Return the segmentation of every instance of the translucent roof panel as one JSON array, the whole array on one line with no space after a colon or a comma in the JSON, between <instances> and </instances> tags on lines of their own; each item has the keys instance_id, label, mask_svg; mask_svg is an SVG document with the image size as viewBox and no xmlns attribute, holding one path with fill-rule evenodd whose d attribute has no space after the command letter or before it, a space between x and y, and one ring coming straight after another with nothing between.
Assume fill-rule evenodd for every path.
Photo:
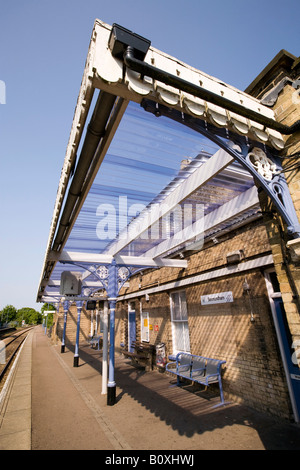
<instances>
[{"instance_id":1,"label":"translucent roof panel","mask_svg":"<svg viewBox=\"0 0 300 470\"><path fill-rule=\"evenodd\" d=\"M139 105L131 102L128 107L82 208L65 247L66 250L77 251L104 252L106 247L129 222L136 215L147 206L178 176L183 160L194 159L203 151L210 154L216 151L217 147L199 134L181 125L163 117L157 118L151 114L146 113Z\"/></svg>"},{"instance_id":2,"label":"translucent roof panel","mask_svg":"<svg viewBox=\"0 0 300 470\"><path fill-rule=\"evenodd\" d=\"M117 238L126 232L128 224L133 221L138 224L142 213L159 204L163 205L166 198L214 155L219 150L217 146L197 132L165 117L156 117L134 102L130 102L77 218L64 249L71 252L106 253L113 247ZM196 208L200 207L202 216L209 213L254 185L252 178L238 163L233 162L207 182L204 186L191 193L187 199L179 203L182 213L177 216L175 209L166 220L162 218L151 229L124 246L119 254L142 256L165 239L174 235L181 230L184 216L184 227L196 221L199 215ZM57 262L51 276L51 280L59 280L62 271L67 270L85 271L85 266L71 268Z\"/></svg>"}]
</instances>

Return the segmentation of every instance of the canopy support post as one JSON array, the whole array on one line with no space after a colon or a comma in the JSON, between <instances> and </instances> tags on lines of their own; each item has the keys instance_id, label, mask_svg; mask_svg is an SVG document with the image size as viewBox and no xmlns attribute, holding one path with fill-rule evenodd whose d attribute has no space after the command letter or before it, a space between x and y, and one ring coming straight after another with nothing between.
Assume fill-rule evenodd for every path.
<instances>
[{"instance_id":1,"label":"canopy support post","mask_svg":"<svg viewBox=\"0 0 300 470\"><path fill-rule=\"evenodd\" d=\"M67 315L69 308L69 303L70 302L66 301L64 303L64 322L63 331L61 347L61 353L64 353L65 351L65 343L66 329L67 319Z\"/></svg>"},{"instance_id":2,"label":"canopy support post","mask_svg":"<svg viewBox=\"0 0 300 470\"><path fill-rule=\"evenodd\" d=\"M77 324L76 339L75 350L73 366L76 367L78 367L79 363L79 344L80 326L81 312L83 304L83 302L79 301L81 302L77 302Z\"/></svg>"},{"instance_id":3,"label":"canopy support post","mask_svg":"<svg viewBox=\"0 0 300 470\"><path fill-rule=\"evenodd\" d=\"M104 300L103 324L103 344L102 365L102 394L105 395L107 394L107 380L108 362L107 364L108 358L108 302Z\"/></svg>"},{"instance_id":4,"label":"canopy support post","mask_svg":"<svg viewBox=\"0 0 300 470\"><path fill-rule=\"evenodd\" d=\"M118 292L118 284L117 269L116 262L113 260L112 264L108 268L109 275L108 280L108 298L110 314L110 338L109 361L109 378L107 386L107 405L111 406L115 404L116 400L116 385L114 376L115 360L115 311Z\"/></svg>"}]
</instances>

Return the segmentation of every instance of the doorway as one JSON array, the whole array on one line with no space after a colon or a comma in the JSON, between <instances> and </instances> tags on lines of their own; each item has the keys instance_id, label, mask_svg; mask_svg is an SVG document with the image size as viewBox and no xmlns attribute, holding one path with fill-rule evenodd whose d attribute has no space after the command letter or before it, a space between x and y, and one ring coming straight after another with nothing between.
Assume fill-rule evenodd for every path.
<instances>
[{"instance_id":1,"label":"doorway","mask_svg":"<svg viewBox=\"0 0 300 470\"><path fill-rule=\"evenodd\" d=\"M136 317L135 304L130 302L129 301L128 310L128 351L133 353L134 349L132 345L132 344L136 339Z\"/></svg>"}]
</instances>

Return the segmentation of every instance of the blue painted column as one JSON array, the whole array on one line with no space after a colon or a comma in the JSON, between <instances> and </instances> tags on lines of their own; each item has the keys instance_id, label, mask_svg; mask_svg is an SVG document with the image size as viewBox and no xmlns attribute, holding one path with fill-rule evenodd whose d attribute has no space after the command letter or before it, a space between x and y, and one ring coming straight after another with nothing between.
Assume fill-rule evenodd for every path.
<instances>
[{"instance_id":1,"label":"blue painted column","mask_svg":"<svg viewBox=\"0 0 300 470\"><path fill-rule=\"evenodd\" d=\"M76 341L75 348L74 361L73 365L74 367L78 367L79 363L79 343L80 327L81 309L82 311L83 302L81 301L79 302L77 302L77 322Z\"/></svg>"},{"instance_id":2,"label":"blue painted column","mask_svg":"<svg viewBox=\"0 0 300 470\"><path fill-rule=\"evenodd\" d=\"M103 322L103 344L102 365L102 394L107 395L107 386L108 364L108 312L109 306L108 301L104 301Z\"/></svg>"},{"instance_id":3,"label":"blue painted column","mask_svg":"<svg viewBox=\"0 0 300 470\"><path fill-rule=\"evenodd\" d=\"M64 321L63 332L61 348L61 353L64 353L65 351L65 343L66 329L67 319L67 315L69 308L69 301L65 301L64 304Z\"/></svg>"},{"instance_id":4,"label":"blue painted column","mask_svg":"<svg viewBox=\"0 0 300 470\"><path fill-rule=\"evenodd\" d=\"M47 312L46 317L45 329L44 334L46 335L47 334L47 330L48 318L48 314Z\"/></svg>"},{"instance_id":5,"label":"blue painted column","mask_svg":"<svg viewBox=\"0 0 300 470\"><path fill-rule=\"evenodd\" d=\"M49 306L49 302L48 304L48 310L45 312L44 312L46 316L45 319L44 329L44 333L45 335L47 334L47 330L48 316Z\"/></svg>"},{"instance_id":6,"label":"blue painted column","mask_svg":"<svg viewBox=\"0 0 300 470\"><path fill-rule=\"evenodd\" d=\"M115 404L116 400L116 385L114 376L115 362L115 313L116 303L118 291L118 285L117 266L114 260L108 269L109 274L108 279L108 298L110 314L110 336L109 359L109 374L107 388L107 405L111 406Z\"/></svg>"}]
</instances>

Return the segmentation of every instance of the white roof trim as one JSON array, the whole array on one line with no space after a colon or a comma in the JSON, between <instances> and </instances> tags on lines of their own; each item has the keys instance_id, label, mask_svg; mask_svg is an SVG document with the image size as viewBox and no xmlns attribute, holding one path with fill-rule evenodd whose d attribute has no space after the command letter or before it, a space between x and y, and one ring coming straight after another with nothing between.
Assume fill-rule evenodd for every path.
<instances>
[{"instance_id":1,"label":"white roof trim","mask_svg":"<svg viewBox=\"0 0 300 470\"><path fill-rule=\"evenodd\" d=\"M147 77L141 80L139 73L126 69L125 80L123 80L123 65L122 61L112 56L108 44L111 28L112 27L96 19L93 32L94 44L90 44L93 52L92 56L94 60L92 65L94 86L118 95L135 102L141 102L145 96L168 106L175 107L189 114L208 121L219 127L232 128L236 132L242 135L246 135L257 141L269 144L279 150L284 149L284 139L279 132L269 128L265 129L263 125L250 120L175 88ZM261 104L258 100L243 92L176 59L150 46L144 61L149 64L181 78L229 100L245 107L275 121L275 116L273 110Z\"/></svg>"}]
</instances>

